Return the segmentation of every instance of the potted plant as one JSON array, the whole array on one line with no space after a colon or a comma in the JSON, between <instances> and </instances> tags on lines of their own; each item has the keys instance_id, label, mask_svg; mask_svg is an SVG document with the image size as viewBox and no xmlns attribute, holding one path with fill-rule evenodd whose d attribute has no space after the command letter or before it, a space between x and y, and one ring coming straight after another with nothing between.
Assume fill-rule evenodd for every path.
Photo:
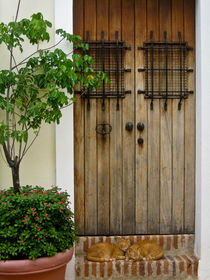
<instances>
[{"instance_id":1,"label":"potted plant","mask_svg":"<svg viewBox=\"0 0 210 280\"><path fill-rule=\"evenodd\" d=\"M59 123L62 113L62 108L71 105L74 100L72 96L75 87L79 85L88 90L99 87L102 80L108 81L103 72L94 72L92 65L94 60L85 53L89 46L81 42L80 36L72 35L61 29L55 31L60 36L60 40L56 45L43 49L39 48L40 42L49 41L50 37L47 29L52 27L51 23L43 18L41 13L33 14L30 19L23 19L18 22L18 16L21 0L19 0L15 20L7 24L0 22L0 44L4 44L8 50L10 59L9 69L0 70L0 107L5 113L5 118L0 121L0 144L3 149L6 160L11 171L13 182L13 187L7 190L0 190L0 279L31 279L53 279L60 280L64 279L66 263L71 259L73 251L72 247L76 237L75 227L72 219L73 215L69 205L68 194L55 187L46 190L37 186L27 186L21 187L19 175L20 165L26 154L38 136L42 123ZM24 54L24 44L25 40L31 45L36 45L36 51L18 62L15 56L17 50ZM58 46L64 39L72 46L74 43L74 48L81 48L84 53L64 53Z\"/></svg>"}]
</instances>

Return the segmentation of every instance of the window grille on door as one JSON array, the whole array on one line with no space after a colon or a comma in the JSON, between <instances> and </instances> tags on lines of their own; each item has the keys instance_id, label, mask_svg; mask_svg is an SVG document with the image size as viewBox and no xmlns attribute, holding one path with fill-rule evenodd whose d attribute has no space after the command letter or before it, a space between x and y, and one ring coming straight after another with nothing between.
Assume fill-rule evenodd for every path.
<instances>
[{"instance_id":1,"label":"window grille on door","mask_svg":"<svg viewBox=\"0 0 210 280\"><path fill-rule=\"evenodd\" d=\"M164 106L165 111L167 111L167 99L179 99L178 107L179 111L181 108L182 100L187 98L189 94L194 92L188 90L188 72L192 72L194 70L187 67L187 52L193 49L187 45L187 42L182 41L181 32L178 32L179 42L167 42L167 34L168 33L164 32L164 41L158 42L153 41L153 30L150 33L150 41L144 43L143 47L138 47L138 50L143 50L145 59L145 68L138 68L138 72L145 71L145 90L139 90L138 93L140 94L144 94L146 99L151 99L150 109L153 110L153 99L165 99Z\"/></svg>"},{"instance_id":2,"label":"window grille on door","mask_svg":"<svg viewBox=\"0 0 210 280\"><path fill-rule=\"evenodd\" d=\"M104 31L101 32L101 41L89 41L89 33L87 30L87 37L85 43L89 44L89 49L86 53L94 59L94 63L93 68L96 71L102 71L106 74L110 81L109 85L103 82L102 83L101 87L91 92L89 91L84 91L81 97L88 99L87 105L88 111L90 108L90 99L93 98L102 99L102 110L105 110L105 98L117 98L117 110L119 110L119 99L125 97L125 94L129 94L132 92L129 90L125 90L124 79L124 72L131 72L131 69L126 69L124 66L124 56L126 50L131 50L131 46L125 46L125 43L123 41L119 41L118 37L118 31L115 32L115 41L104 41Z\"/></svg>"}]
</instances>

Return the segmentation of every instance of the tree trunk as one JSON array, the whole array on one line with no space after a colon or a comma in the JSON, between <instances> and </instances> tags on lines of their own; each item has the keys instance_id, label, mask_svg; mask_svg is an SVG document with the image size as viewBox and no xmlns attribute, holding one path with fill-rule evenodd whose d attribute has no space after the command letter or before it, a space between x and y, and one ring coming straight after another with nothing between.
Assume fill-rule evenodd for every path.
<instances>
[{"instance_id":1,"label":"tree trunk","mask_svg":"<svg viewBox=\"0 0 210 280\"><path fill-rule=\"evenodd\" d=\"M15 164L14 168L13 166L12 169L13 185L15 193L19 192L20 185L19 172L19 164Z\"/></svg>"}]
</instances>

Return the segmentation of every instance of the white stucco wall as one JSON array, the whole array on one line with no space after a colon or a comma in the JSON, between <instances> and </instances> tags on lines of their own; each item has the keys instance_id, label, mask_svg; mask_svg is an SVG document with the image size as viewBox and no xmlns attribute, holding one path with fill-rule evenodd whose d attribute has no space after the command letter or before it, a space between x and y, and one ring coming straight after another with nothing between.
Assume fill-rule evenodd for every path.
<instances>
[{"instance_id":1,"label":"white stucco wall","mask_svg":"<svg viewBox=\"0 0 210 280\"><path fill-rule=\"evenodd\" d=\"M56 180L55 165L55 125L45 125L36 141L26 156L21 165L20 170L21 185L30 184L41 185L46 187L48 186L55 185ZM33 13L42 12L45 18L53 23L54 23L54 0L22 0L18 19L25 18L29 18ZM0 0L0 22L8 22L14 20L15 17L18 0ZM0 187L8 187L12 185L11 171L2 157L2 148L1 147L0 160ZM0 63L0 69L4 69L8 66L9 58L7 50L1 46L0 51L1 62ZM16 53L16 58L18 62L22 57L24 58L34 50L34 48L29 48L27 44L23 54ZM52 29L50 45L54 45L54 29ZM4 116L0 113L0 119Z\"/></svg>"},{"instance_id":2,"label":"white stucco wall","mask_svg":"<svg viewBox=\"0 0 210 280\"><path fill-rule=\"evenodd\" d=\"M195 253L200 257L199 272L199 280L210 280L210 202L210 127L209 123L210 119L210 89L209 85L210 69L210 19L209 15L210 7L210 0L197 0L196 3L196 83L197 87L196 92L197 103L196 114L197 129L196 134L196 232Z\"/></svg>"}]
</instances>

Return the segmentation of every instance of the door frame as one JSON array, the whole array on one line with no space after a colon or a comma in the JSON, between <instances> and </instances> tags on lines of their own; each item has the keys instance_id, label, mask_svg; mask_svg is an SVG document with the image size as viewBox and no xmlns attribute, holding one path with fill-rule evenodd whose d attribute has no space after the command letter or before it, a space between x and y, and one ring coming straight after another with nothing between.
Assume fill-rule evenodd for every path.
<instances>
[{"instance_id":1,"label":"door frame","mask_svg":"<svg viewBox=\"0 0 210 280\"><path fill-rule=\"evenodd\" d=\"M210 112L208 104L210 104L210 95L208 95L208 88L210 72L207 57L210 57L210 18L207 16L210 9L210 4L209 0L196 0L196 199L195 222L195 254L200 257L199 274L202 280L210 276L210 248L210 236L210 228L209 215L205 215L210 212L210 202L209 204L210 190L209 186L210 176L209 172L210 164L210 135L208 127L209 126ZM66 109L60 125L56 127L56 184L60 186L66 186L71 196L72 206L74 210L74 168L73 170L74 162L73 126L74 122L73 117L73 106ZM55 0L55 28L64 28L69 31L73 31L73 0ZM59 38L55 36L55 42ZM65 48L65 44L62 46Z\"/></svg>"}]
</instances>

